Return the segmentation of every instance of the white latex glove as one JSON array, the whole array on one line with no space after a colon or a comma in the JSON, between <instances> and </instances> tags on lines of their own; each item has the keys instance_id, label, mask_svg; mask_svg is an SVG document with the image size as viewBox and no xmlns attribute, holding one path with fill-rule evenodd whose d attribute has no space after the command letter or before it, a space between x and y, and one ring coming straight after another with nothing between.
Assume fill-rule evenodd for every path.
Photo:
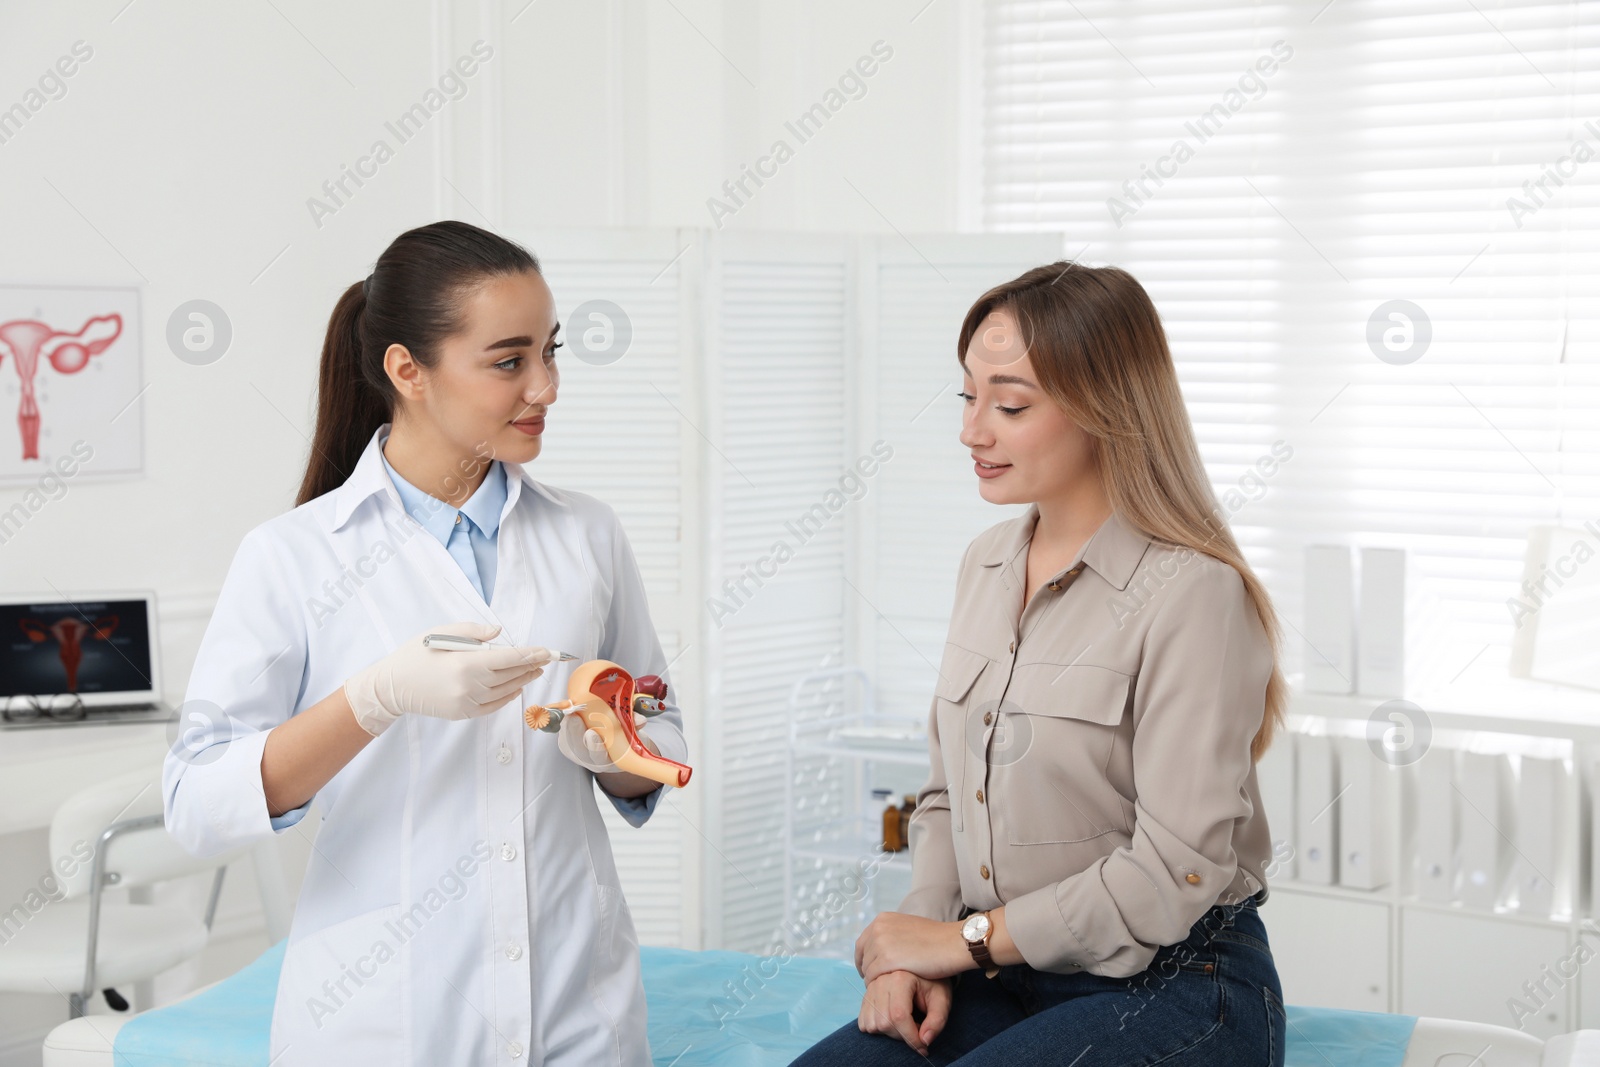
<instances>
[{"instance_id":1,"label":"white latex glove","mask_svg":"<svg viewBox=\"0 0 1600 1067\"><path fill-rule=\"evenodd\" d=\"M578 765L597 774L618 771L607 754L604 742L599 733L586 727L580 715L569 712L562 721L558 735L558 747L562 754ZM636 727L642 722L636 714L634 720Z\"/></svg>"},{"instance_id":2,"label":"white latex glove","mask_svg":"<svg viewBox=\"0 0 1600 1067\"><path fill-rule=\"evenodd\" d=\"M447 633L489 641L501 631L498 625L460 622L431 628L347 680L343 689L360 726L376 738L403 714L418 714L438 718L459 720L491 713L517 697L524 686L541 674L552 653L542 647L487 644L481 648L458 650L427 648L421 643L426 633Z\"/></svg>"}]
</instances>

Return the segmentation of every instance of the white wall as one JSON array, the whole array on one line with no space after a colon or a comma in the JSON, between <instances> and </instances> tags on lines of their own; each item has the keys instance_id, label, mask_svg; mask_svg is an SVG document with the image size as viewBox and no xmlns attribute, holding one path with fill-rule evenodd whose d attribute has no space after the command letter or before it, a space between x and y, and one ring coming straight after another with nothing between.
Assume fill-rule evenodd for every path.
<instances>
[{"instance_id":1,"label":"white wall","mask_svg":"<svg viewBox=\"0 0 1600 1067\"><path fill-rule=\"evenodd\" d=\"M921 0L882 13L858 4L682 0L672 4L538 0L529 5L350 4L168 5L110 0L91 11L11 2L0 9L0 107L9 104L78 39L94 49L59 100L50 101L0 150L1 282L139 285L142 289L147 477L117 484L77 484L1 547L0 588L151 585L164 594L206 594L215 589L243 532L293 504L312 422L316 363L325 321L340 288L365 275L386 243L405 228L445 216L499 226L704 226L711 220L705 201L784 133L783 121L820 99L845 68L882 38L895 52L853 100L729 222L729 227L925 232L955 227L952 4L936 3L911 24ZM306 202L385 134L383 123L410 105L478 38L495 48L460 100L444 108L336 213L315 224ZM198 297L216 301L232 319L235 339L220 363L196 368L174 359L163 341L166 318L179 303ZM178 696L188 661L172 649L170 695Z\"/></svg>"},{"instance_id":2,"label":"white wall","mask_svg":"<svg viewBox=\"0 0 1600 1067\"><path fill-rule=\"evenodd\" d=\"M958 227L961 156L957 145L961 6L952 0L860 4L831 0L509 0L504 4L394 2L329 5L293 0L243 6L115 0L72 6L0 2L0 109L11 107L78 40L92 49L59 98L46 101L0 149L0 285L137 285L142 296L144 477L99 482L84 474L0 545L0 592L151 587L162 597L166 699L179 703L211 602L243 533L293 504L313 423L317 358L327 316L340 289L366 274L382 248L401 230L446 216L506 230L572 226L699 227L715 224L706 202L783 137L796 152L724 225L739 228L921 233ZM417 101L479 39L494 50L465 88L333 213L315 220L307 202L368 151L388 121ZM179 361L165 346L165 321L179 304L198 297L220 304L233 323L233 344L222 360L202 368ZM783 125L814 104L880 39L894 52L811 140L802 143ZM0 997L0 1063L36 1063L32 1031L51 1009ZM231 880L224 933L207 970L246 955L263 935L251 927L248 877ZM0 867L29 871L45 863L42 834L0 837ZM0 416L8 425L17 396L12 368L0 365ZM0 489L0 512L20 501L21 489Z\"/></svg>"}]
</instances>

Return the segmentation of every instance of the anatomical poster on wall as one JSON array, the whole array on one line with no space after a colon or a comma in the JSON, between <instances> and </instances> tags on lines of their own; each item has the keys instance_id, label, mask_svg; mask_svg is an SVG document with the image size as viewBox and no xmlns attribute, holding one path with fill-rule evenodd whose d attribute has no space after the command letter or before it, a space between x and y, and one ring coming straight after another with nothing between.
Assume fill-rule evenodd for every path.
<instances>
[{"instance_id":1,"label":"anatomical poster on wall","mask_svg":"<svg viewBox=\"0 0 1600 1067\"><path fill-rule=\"evenodd\" d=\"M138 289L118 288L0 286L0 487L33 485L52 468L62 475L69 466L73 477L136 476L142 474L142 378Z\"/></svg>"}]
</instances>

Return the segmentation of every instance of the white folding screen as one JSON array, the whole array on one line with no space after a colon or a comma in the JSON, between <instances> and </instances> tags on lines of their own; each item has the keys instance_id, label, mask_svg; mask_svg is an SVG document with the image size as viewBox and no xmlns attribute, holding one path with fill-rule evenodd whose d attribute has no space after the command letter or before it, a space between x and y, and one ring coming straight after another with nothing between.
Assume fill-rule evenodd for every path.
<instances>
[{"instance_id":1,"label":"white folding screen","mask_svg":"<svg viewBox=\"0 0 1600 1067\"><path fill-rule=\"evenodd\" d=\"M548 422L544 449L531 470L543 482L592 494L614 507L625 527L646 584L652 618L669 662L674 689L689 721L700 715L704 699L695 651L697 557L683 527L694 515L698 497L697 453L680 411L695 404L696 255L670 231L583 230L512 233L539 258L563 324L564 348L557 351L561 382ZM630 828L607 801L600 803L628 902L642 943L693 946L699 943L697 797L704 775L682 793L669 793L645 827ZM576 354L584 330L592 330L589 358ZM687 721L691 747L697 742L699 722ZM593 302L608 301L618 312Z\"/></svg>"},{"instance_id":2,"label":"white folding screen","mask_svg":"<svg viewBox=\"0 0 1600 1067\"><path fill-rule=\"evenodd\" d=\"M996 507L981 500L968 449L960 444L962 372L956 357L957 334L965 313L980 294L1030 268L1063 257L1060 234L1023 235L950 235L872 240L863 245L861 359L863 452L880 440L892 455L872 478L863 502L854 608L861 619L859 653L872 670L879 712L925 721L953 603L958 564L969 541L984 529L1026 509L1021 506Z\"/></svg>"},{"instance_id":3,"label":"white folding screen","mask_svg":"<svg viewBox=\"0 0 1600 1067\"><path fill-rule=\"evenodd\" d=\"M1586 1L1462 4L1442 0L1356 0L1262 3L982 0L982 224L991 230L1065 230L1068 253L1128 268L1148 288L1164 319L1207 465L1242 542L1292 624L1300 624L1302 548L1321 541L1406 547L1412 553L1419 647L1412 666L1423 684L1445 684L1469 666L1503 676L1527 533L1534 523L1600 519L1600 182L1600 4ZM1294 452L1261 487L1247 478L1249 467L1281 440Z\"/></svg>"},{"instance_id":4,"label":"white folding screen","mask_svg":"<svg viewBox=\"0 0 1600 1067\"><path fill-rule=\"evenodd\" d=\"M720 794L708 793L716 847L707 857L708 899L722 902L718 914L706 916L708 937L718 946L760 952L773 946L782 913L784 711L791 685L809 671L844 664L868 670L880 713L925 717L953 597L956 567L969 539L1015 511L983 503L959 441L959 369L953 354L961 317L980 293L1030 267L1061 258L1060 236L959 235L838 238L732 234L713 241L708 286L708 378L719 431L709 456L712 526L709 655L721 747L709 756L719 770ZM835 796L841 782L807 782L810 801Z\"/></svg>"},{"instance_id":5,"label":"white folding screen","mask_svg":"<svg viewBox=\"0 0 1600 1067\"><path fill-rule=\"evenodd\" d=\"M762 951L775 943L783 913L783 784L787 699L796 680L819 668L848 664L870 671L881 710L921 719L928 704L962 550L973 535L1019 509L992 508L979 498L961 445L955 336L963 313L984 289L1062 254L1060 236L962 235L900 237L600 230L517 234L541 259L565 327L561 389L535 474L550 483L592 493L616 507L641 563L651 606L684 705L696 775L686 790L670 793L651 823L635 831L602 806L642 942ZM633 336L615 361L587 361L576 352L589 303L600 299L619 308Z\"/></svg>"},{"instance_id":6,"label":"white folding screen","mask_svg":"<svg viewBox=\"0 0 1600 1067\"><path fill-rule=\"evenodd\" d=\"M856 356L851 327L854 280L852 244L838 237L729 233L712 243L707 294L707 376L712 405L708 475L711 556L706 618L718 745L708 756L716 772L708 791L716 850L707 860L708 899L718 905L707 917L708 940L716 946L759 951L772 942L782 915L782 839L787 697L796 678L848 655L843 577L850 526L848 514L812 511L849 462L852 405L847 374Z\"/></svg>"}]
</instances>

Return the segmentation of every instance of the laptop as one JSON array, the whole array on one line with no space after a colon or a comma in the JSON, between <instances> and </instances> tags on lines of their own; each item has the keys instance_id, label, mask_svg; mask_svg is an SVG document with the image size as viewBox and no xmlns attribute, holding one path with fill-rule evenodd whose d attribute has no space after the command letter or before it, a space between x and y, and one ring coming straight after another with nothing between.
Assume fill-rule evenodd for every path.
<instances>
[{"instance_id":1,"label":"laptop","mask_svg":"<svg viewBox=\"0 0 1600 1067\"><path fill-rule=\"evenodd\" d=\"M174 709L160 699L161 683L155 594L146 591L87 596L63 602L58 594L33 598L0 596L0 729L15 729L71 725L164 721L173 717ZM48 712L51 707L61 710L57 717Z\"/></svg>"}]
</instances>

